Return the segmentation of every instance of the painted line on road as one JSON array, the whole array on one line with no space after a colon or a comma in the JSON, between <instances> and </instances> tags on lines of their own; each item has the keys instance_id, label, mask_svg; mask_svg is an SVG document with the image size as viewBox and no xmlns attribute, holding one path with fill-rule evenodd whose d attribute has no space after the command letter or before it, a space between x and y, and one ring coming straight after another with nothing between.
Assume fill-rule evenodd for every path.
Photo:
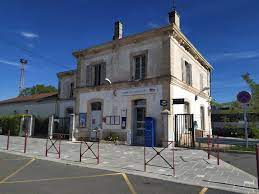
<instances>
[{"instance_id":1,"label":"painted line on road","mask_svg":"<svg viewBox=\"0 0 259 194\"><path fill-rule=\"evenodd\" d=\"M28 166L34 161L35 161L35 158L33 158L24 165L8 176L2 180L1 179L0 184L4 183L6 181L15 175L22 170Z\"/></svg>"},{"instance_id":2,"label":"painted line on road","mask_svg":"<svg viewBox=\"0 0 259 194\"><path fill-rule=\"evenodd\" d=\"M129 189L131 192L131 194L137 194L133 186L129 180L126 174L124 173L122 173L122 175L129 188Z\"/></svg>"},{"instance_id":3,"label":"painted line on road","mask_svg":"<svg viewBox=\"0 0 259 194\"><path fill-rule=\"evenodd\" d=\"M110 173L106 174L95 175L85 176L69 177L61 177L51 178L31 180L26 180L14 181L4 182L0 182L0 184L7 184L24 183L40 182L47 181L52 181L65 180L82 179L93 178L109 176L113 176L122 175L122 173Z\"/></svg>"},{"instance_id":4,"label":"painted line on road","mask_svg":"<svg viewBox=\"0 0 259 194\"><path fill-rule=\"evenodd\" d=\"M205 187L198 193L201 194L205 194L207 192L208 188L206 187Z\"/></svg>"}]
</instances>

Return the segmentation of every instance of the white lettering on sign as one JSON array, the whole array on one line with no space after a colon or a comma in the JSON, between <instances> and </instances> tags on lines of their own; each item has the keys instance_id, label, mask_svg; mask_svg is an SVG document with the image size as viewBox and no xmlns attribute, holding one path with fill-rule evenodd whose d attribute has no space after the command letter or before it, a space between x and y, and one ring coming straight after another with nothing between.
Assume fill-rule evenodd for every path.
<instances>
[{"instance_id":1,"label":"white lettering on sign","mask_svg":"<svg viewBox=\"0 0 259 194\"><path fill-rule=\"evenodd\" d=\"M119 93L123 96L135 95L146 94L153 94L157 93L157 88L155 87L146 87L142 88L133 88L124 90L120 90Z\"/></svg>"}]
</instances>

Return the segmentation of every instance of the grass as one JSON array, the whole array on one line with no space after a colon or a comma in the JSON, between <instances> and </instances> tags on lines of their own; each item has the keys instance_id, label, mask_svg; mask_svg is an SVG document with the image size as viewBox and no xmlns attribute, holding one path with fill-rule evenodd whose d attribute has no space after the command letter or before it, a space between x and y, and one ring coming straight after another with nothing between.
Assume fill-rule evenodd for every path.
<instances>
[{"instance_id":1,"label":"grass","mask_svg":"<svg viewBox=\"0 0 259 194\"><path fill-rule=\"evenodd\" d=\"M245 146L241 146L236 145L234 146L229 147L223 149L226 151L230 151L243 152L251 152L255 153L256 152L256 148L253 146L251 146L247 148Z\"/></svg>"}]
</instances>

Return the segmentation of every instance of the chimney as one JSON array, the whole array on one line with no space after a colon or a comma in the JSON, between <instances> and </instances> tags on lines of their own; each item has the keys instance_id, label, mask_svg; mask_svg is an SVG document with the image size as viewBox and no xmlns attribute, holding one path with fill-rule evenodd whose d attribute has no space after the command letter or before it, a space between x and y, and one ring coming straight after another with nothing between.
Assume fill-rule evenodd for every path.
<instances>
[{"instance_id":1,"label":"chimney","mask_svg":"<svg viewBox=\"0 0 259 194\"><path fill-rule=\"evenodd\" d=\"M169 15L169 20L170 24L175 24L180 30L180 17L176 11L177 10L174 10L170 12Z\"/></svg>"},{"instance_id":2,"label":"chimney","mask_svg":"<svg viewBox=\"0 0 259 194\"><path fill-rule=\"evenodd\" d=\"M117 40L122 38L123 34L123 26L121 22L120 21L116 21L114 27L114 33L113 40Z\"/></svg>"}]
</instances>

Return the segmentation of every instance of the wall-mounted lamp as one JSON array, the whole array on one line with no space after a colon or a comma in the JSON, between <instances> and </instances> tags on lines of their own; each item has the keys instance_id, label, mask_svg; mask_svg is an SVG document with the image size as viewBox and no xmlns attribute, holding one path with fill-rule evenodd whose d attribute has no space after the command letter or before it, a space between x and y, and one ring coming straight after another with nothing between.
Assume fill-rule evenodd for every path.
<instances>
[{"instance_id":1,"label":"wall-mounted lamp","mask_svg":"<svg viewBox=\"0 0 259 194\"><path fill-rule=\"evenodd\" d=\"M195 101L199 100L198 99L198 95L199 95L203 92L207 90L210 90L210 87L205 87L196 95L195 96Z\"/></svg>"}]
</instances>

